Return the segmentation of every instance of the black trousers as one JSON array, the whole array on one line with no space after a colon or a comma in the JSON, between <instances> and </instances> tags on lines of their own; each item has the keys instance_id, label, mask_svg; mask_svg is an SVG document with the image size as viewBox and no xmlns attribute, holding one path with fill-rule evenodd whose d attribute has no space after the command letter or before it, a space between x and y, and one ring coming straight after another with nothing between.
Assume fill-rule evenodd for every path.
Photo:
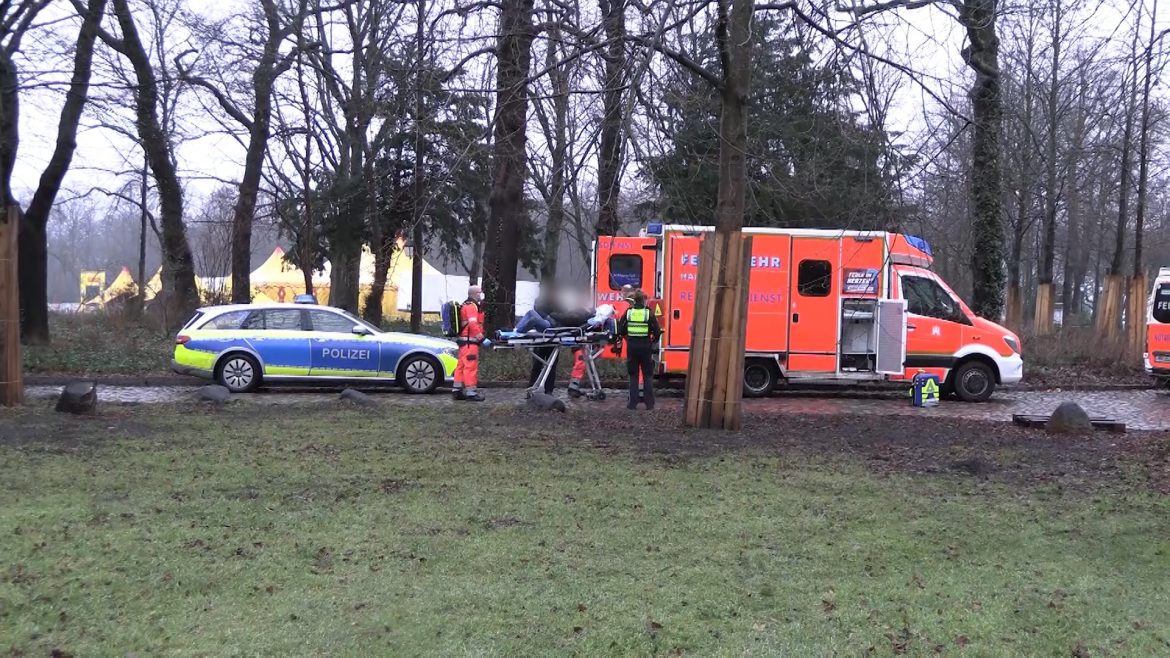
<instances>
[{"instance_id":1,"label":"black trousers","mask_svg":"<svg viewBox=\"0 0 1170 658\"><path fill-rule=\"evenodd\" d=\"M653 348L649 342L640 342L628 341L626 346L627 352L627 367L629 378L629 408L636 408L639 400L638 377L640 372L642 380L642 397L648 409L653 408L655 403L653 388Z\"/></svg>"},{"instance_id":2,"label":"black trousers","mask_svg":"<svg viewBox=\"0 0 1170 658\"><path fill-rule=\"evenodd\" d=\"M530 388L535 384L541 372L544 367L544 363L533 357L528 385ZM549 395L553 394L556 384L556 369L554 368L544 386L544 392ZM556 347L545 347L543 348L534 348L533 353L545 359L550 358L557 349Z\"/></svg>"}]
</instances>

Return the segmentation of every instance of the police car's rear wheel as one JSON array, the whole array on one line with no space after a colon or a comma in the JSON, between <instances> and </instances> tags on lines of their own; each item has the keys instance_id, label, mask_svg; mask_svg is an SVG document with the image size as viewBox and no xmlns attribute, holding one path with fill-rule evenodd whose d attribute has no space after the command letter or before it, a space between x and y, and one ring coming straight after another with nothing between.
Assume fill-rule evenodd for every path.
<instances>
[{"instance_id":1,"label":"police car's rear wheel","mask_svg":"<svg viewBox=\"0 0 1170 658\"><path fill-rule=\"evenodd\" d=\"M220 384L234 393L244 393L253 391L260 385L260 369L255 359L245 354L231 354L224 359L218 367L217 378Z\"/></svg>"},{"instance_id":2,"label":"police car's rear wheel","mask_svg":"<svg viewBox=\"0 0 1170 658\"><path fill-rule=\"evenodd\" d=\"M434 359L425 356L417 355L409 358L403 363L398 377L400 385L408 392L414 394L432 393L438 386L440 381L440 367Z\"/></svg>"},{"instance_id":3,"label":"police car's rear wheel","mask_svg":"<svg viewBox=\"0 0 1170 658\"><path fill-rule=\"evenodd\" d=\"M953 376L953 390L960 400L967 402L984 402L990 398L995 386L995 377L990 366L978 361L970 361L959 367Z\"/></svg>"}]
</instances>

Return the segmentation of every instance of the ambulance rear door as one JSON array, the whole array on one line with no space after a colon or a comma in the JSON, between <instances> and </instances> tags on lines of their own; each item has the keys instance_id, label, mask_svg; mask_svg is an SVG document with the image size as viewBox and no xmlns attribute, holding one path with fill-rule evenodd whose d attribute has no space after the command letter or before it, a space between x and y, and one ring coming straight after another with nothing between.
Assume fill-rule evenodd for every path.
<instances>
[{"instance_id":1,"label":"ambulance rear door","mask_svg":"<svg viewBox=\"0 0 1170 658\"><path fill-rule=\"evenodd\" d=\"M838 237L802 236L793 236L791 243L792 255L790 261L794 276L790 276L788 371L790 375L801 373L836 373L838 366L838 349L840 330L838 279L840 275L841 241Z\"/></svg>"},{"instance_id":2,"label":"ambulance rear door","mask_svg":"<svg viewBox=\"0 0 1170 658\"><path fill-rule=\"evenodd\" d=\"M700 243L703 236L669 231L665 236L663 251L664 266L662 304L665 315L660 319L664 335L661 345L661 367L664 372L679 374L686 372L689 365L689 351L691 343Z\"/></svg>"},{"instance_id":3,"label":"ambulance rear door","mask_svg":"<svg viewBox=\"0 0 1170 658\"><path fill-rule=\"evenodd\" d=\"M627 308L620 291L626 285L643 290L649 298L657 295L656 283L658 240L653 237L631 237L606 236L598 238L595 246L594 269L594 296L596 305L611 304L620 315Z\"/></svg>"}]
</instances>

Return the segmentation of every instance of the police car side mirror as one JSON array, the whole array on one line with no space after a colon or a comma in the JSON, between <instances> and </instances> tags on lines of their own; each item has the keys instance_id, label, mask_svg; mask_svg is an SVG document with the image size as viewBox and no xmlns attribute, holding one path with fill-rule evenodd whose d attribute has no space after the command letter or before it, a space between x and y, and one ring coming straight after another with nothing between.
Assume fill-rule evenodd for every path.
<instances>
[{"instance_id":1,"label":"police car side mirror","mask_svg":"<svg viewBox=\"0 0 1170 658\"><path fill-rule=\"evenodd\" d=\"M354 325L351 333L358 335L370 335L371 333L369 329L363 325Z\"/></svg>"}]
</instances>

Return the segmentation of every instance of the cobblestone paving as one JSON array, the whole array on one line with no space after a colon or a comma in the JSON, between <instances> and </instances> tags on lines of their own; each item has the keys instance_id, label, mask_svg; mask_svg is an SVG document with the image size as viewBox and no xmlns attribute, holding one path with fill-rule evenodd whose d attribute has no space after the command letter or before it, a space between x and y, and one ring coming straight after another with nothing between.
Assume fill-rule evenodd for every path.
<instances>
[{"instance_id":1,"label":"cobblestone paving","mask_svg":"<svg viewBox=\"0 0 1170 658\"><path fill-rule=\"evenodd\" d=\"M950 401L932 409L918 409L911 406L905 395L897 392L876 392L788 391L765 399L745 401L745 411L812 414L920 414L995 421L1010 421L1013 414L1048 414L1063 401L1076 401L1092 416L1102 416L1125 422L1130 429L1170 430L1170 394L1164 391L1145 390L1082 392L1001 390L988 404L968 404ZM101 386L98 400L105 403L142 404L176 402L194 399L193 387L129 387ZM277 390L235 397L246 404L291 405L337 400L338 391ZM383 404L432 406L454 404L446 392L428 396L408 395L398 391L382 390L368 392ZM525 396L523 389L485 389L488 405L521 404ZM607 400L599 402L584 401L569 403L624 413L625 392L609 390ZM34 386L25 390L29 399L53 399L59 394L60 387ZM680 391L663 390L662 406L678 406Z\"/></svg>"}]
</instances>

